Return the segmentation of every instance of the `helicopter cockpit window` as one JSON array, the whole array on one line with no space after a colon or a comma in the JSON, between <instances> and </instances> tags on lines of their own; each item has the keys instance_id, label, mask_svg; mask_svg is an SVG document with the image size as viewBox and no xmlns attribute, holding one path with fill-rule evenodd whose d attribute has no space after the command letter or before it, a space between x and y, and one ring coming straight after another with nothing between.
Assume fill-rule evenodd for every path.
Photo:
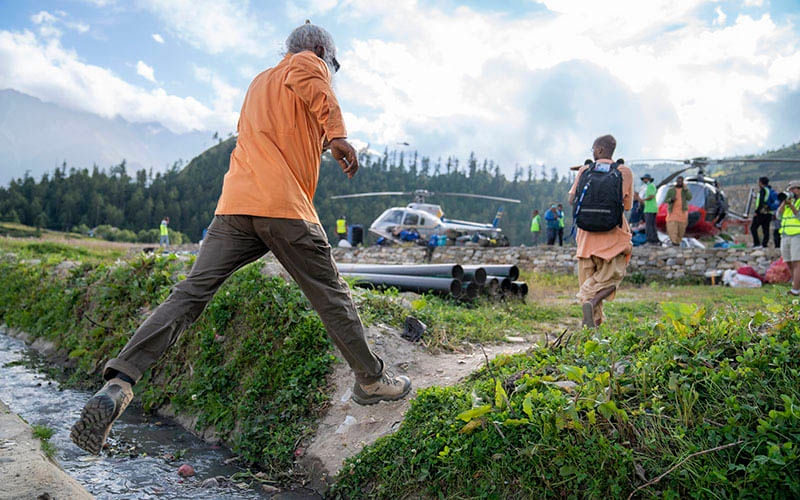
<instances>
[{"instance_id":1,"label":"helicopter cockpit window","mask_svg":"<svg viewBox=\"0 0 800 500\"><path fill-rule=\"evenodd\" d=\"M705 207L706 189L704 185L694 183L690 183L688 186L692 194L691 204L700 207Z\"/></svg>"},{"instance_id":2,"label":"helicopter cockpit window","mask_svg":"<svg viewBox=\"0 0 800 500\"><path fill-rule=\"evenodd\" d=\"M401 223L402 217L404 212L401 210L392 210L386 214L382 217L380 222L386 223L399 224Z\"/></svg>"},{"instance_id":3,"label":"helicopter cockpit window","mask_svg":"<svg viewBox=\"0 0 800 500\"><path fill-rule=\"evenodd\" d=\"M405 215L405 219L404 220L403 225L409 225L414 226L418 225L419 221L419 216L413 213L409 213Z\"/></svg>"}]
</instances>

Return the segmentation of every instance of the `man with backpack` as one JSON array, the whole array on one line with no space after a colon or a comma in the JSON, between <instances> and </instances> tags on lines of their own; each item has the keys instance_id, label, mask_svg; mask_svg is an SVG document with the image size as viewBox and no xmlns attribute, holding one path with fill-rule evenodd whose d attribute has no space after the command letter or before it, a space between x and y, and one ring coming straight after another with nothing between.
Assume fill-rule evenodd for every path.
<instances>
[{"instance_id":1,"label":"man with backpack","mask_svg":"<svg viewBox=\"0 0 800 500\"><path fill-rule=\"evenodd\" d=\"M753 246L756 247L761 244L764 248L768 248L770 224L773 218L773 211L777 208L780 203L777 198L777 194L769 185L769 178L761 176L758 181L758 194L754 217L750 228L753 239ZM759 238L759 230L761 231L763 238Z\"/></svg>"},{"instance_id":2,"label":"man with backpack","mask_svg":"<svg viewBox=\"0 0 800 500\"><path fill-rule=\"evenodd\" d=\"M623 211L631 209L633 198L633 173L628 167L612 160L612 156L616 147L616 140L610 134L595 139L593 146L594 161L582 166L570 191L570 202L574 207L574 221L578 228L576 240L580 289L576 296L582 302L583 326L593 328L603 323L602 301L613 300L617 289L623 279L632 250L631 232Z\"/></svg>"}]
</instances>

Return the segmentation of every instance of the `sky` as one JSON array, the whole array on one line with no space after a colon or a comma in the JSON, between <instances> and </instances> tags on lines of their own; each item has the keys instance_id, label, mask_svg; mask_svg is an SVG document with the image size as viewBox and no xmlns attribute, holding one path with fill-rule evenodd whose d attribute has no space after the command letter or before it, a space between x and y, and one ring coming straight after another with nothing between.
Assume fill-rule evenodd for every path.
<instances>
[{"instance_id":1,"label":"sky","mask_svg":"<svg viewBox=\"0 0 800 500\"><path fill-rule=\"evenodd\" d=\"M627 158L722 156L760 152L800 141L800 0L522 0L457 2L448 0L128 0L0 0L0 89L10 88L68 108L135 122L158 122L174 132L206 131L224 136L234 132L245 91L253 77L282 59L284 40L291 30L308 19L333 33L341 66L333 87L342 107L350 138L359 147L413 151L432 157L491 158L507 173L530 164L557 168L562 171L588 157L593 138L611 132L618 140L617 155Z\"/></svg>"}]
</instances>

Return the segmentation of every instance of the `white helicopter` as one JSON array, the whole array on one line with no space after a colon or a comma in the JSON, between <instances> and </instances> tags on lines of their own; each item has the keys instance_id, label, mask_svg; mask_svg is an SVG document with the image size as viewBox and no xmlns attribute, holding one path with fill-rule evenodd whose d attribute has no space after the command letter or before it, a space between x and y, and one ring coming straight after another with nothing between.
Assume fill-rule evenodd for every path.
<instances>
[{"instance_id":1,"label":"white helicopter","mask_svg":"<svg viewBox=\"0 0 800 500\"><path fill-rule=\"evenodd\" d=\"M378 196L413 196L415 201L404 207L393 207L386 210L370 225L369 231L392 242L399 243L407 242L416 233L420 240L428 240L432 235L443 236L453 240L472 239L486 246L509 246L508 239L502 234L502 230L499 226L503 213L503 207L500 207L492 223L480 223L467 221L446 219L441 205L426 203L426 198L433 196L453 196L492 200L518 204L521 200L491 196L464 193L434 192L426 190L416 190L412 192L372 192L333 196L330 199L339 199Z\"/></svg>"}]
</instances>

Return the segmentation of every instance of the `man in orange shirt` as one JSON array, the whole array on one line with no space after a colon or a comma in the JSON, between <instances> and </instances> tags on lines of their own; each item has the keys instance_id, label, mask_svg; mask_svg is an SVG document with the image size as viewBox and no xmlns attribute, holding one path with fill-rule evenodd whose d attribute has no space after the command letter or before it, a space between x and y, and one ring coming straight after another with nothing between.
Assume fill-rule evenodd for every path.
<instances>
[{"instance_id":1,"label":"man in orange shirt","mask_svg":"<svg viewBox=\"0 0 800 500\"><path fill-rule=\"evenodd\" d=\"M607 231L598 232L585 230L578 228L576 237L579 281L580 286L577 298L582 302L583 314L583 325L590 328L598 326L604 321L602 306L603 300L613 300L617 288L623 279L632 250L631 233L626 217L621 216L618 225ZM615 165L621 176L621 197L618 201L621 205L620 209L631 210L633 198L633 174L629 167L612 162L612 156L616 147L616 140L610 134L595 139L592 149L595 162L587 164L580 168L570 192L570 204L580 203L578 189L582 175L590 169L604 166L607 171Z\"/></svg>"},{"instance_id":2,"label":"man in orange shirt","mask_svg":"<svg viewBox=\"0 0 800 500\"><path fill-rule=\"evenodd\" d=\"M356 375L352 399L361 405L401 399L410 392L411 382L408 377L390 375L385 369L384 362L373 353L366 342L362 324L346 283L341 279L331 255L331 248L312 202L317 185L321 153L328 148L349 179L359 170L355 149L345 139L347 135L339 106L331 86L331 76L339 67L332 37L327 31L308 22L292 32L286 42L287 54L278 65L256 76L248 90L240 113L237 145L232 153L214 218L190 274L137 330L118 356L107 363L104 370L105 386L88 401L70 435L74 442L91 453L99 453L113 424L133 398L132 387L149 367L174 343L182 332L196 320L222 283L238 269L271 251L296 281L320 316L327 331Z\"/></svg>"},{"instance_id":3,"label":"man in orange shirt","mask_svg":"<svg viewBox=\"0 0 800 500\"><path fill-rule=\"evenodd\" d=\"M683 176L678 176L675 181L675 185L669 188L666 195L665 202L668 206L668 210L666 220L666 226L668 235L674 246L680 245L685 233L688 223L688 201L692 199L691 191L684 186L684 180Z\"/></svg>"}]
</instances>

